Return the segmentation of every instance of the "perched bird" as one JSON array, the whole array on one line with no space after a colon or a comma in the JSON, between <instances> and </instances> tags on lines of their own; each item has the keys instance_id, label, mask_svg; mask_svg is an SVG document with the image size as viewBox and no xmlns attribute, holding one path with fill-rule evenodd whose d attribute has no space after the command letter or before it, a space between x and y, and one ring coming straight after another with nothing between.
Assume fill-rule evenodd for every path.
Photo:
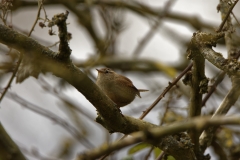
<instances>
[{"instance_id":1,"label":"perched bird","mask_svg":"<svg viewBox=\"0 0 240 160\"><path fill-rule=\"evenodd\" d=\"M108 68L103 68L101 69L96 69L98 72L97 81L96 83L101 89L117 106L117 107L121 107L125 106L130 103L134 100L136 95L141 98L140 93L140 92L144 92L149 90L141 89L137 89L133 84L131 80L124 76L119 74Z\"/></svg>"}]
</instances>

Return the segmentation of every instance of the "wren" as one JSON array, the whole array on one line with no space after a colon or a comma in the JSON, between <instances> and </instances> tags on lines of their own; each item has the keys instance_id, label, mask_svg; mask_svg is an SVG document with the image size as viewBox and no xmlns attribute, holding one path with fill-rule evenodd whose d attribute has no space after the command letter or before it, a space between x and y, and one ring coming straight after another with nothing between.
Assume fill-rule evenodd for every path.
<instances>
[{"instance_id":1,"label":"wren","mask_svg":"<svg viewBox=\"0 0 240 160\"><path fill-rule=\"evenodd\" d=\"M96 83L101 90L118 106L116 107L122 107L127 105L132 102L135 98L137 96L141 99L140 92L145 92L149 90L141 89L137 89L133 84L131 80L124 76L119 74L108 68L102 68L100 69L96 69L98 72L97 81Z\"/></svg>"}]
</instances>

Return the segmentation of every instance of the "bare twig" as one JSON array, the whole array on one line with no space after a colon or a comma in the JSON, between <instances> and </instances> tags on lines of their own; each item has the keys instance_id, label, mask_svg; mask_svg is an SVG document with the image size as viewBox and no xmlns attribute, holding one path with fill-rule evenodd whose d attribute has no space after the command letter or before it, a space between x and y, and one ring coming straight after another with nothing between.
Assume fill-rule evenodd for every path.
<instances>
[{"instance_id":1,"label":"bare twig","mask_svg":"<svg viewBox=\"0 0 240 160\"><path fill-rule=\"evenodd\" d=\"M144 141L153 142L156 144L158 139L167 135L185 131L191 129L199 130L200 131L207 127L212 126L226 125L230 124L235 125L239 125L240 123L240 119L238 115L234 116L228 117L223 116L219 116L214 118L208 117L199 117L183 122L178 122L174 123L171 125L160 128L150 129L146 132L147 131L142 131L134 133L131 138L127 138L121 141L114 142L110 144L106 145L106 144L88 152L83 153L78 156L78 160L87 160L99 158L100 156L105 154L110 153L113 151L118 150L130 145ZM180 155L181 158L184 155Z\"/></svg>"},{"instance_id":2,"label":"bare twig","mask_svg":"<svg viewBox=\"0 0 240 160\"><path fill-rule=\"evenodd\" d=\"M43 160L64 160L62 159L51 157L47 157L42 155L36 147L35 149L35 147L31 149L26 149L28 148L21 147L22 152L27 155L31 157L34 157L34 159Z\"/></svg>"},{"instance_id":3,"label":"bare twig","mask_svg":"<svg viewBox=\"0 0 240 160\"><path fill-rule=\"evenodd\" d=\"M16 66L10 79L2 94L1 95L0 99L0 103L10 87L12 82L15 77L20 65L22 61L22 58L23 56L21 52ZM38 9L37 16L33 25L28 35L28 37L30 37L36 25L39 18L41 9L43 4L42 1L43 0L39 0L38 3ZM10 48L10 50L9 53L11 50Z\"/></svg>"},{"instance_id":4,"label":"bare twig","mask_svg":"<svg viewBox=\"0 0 240 160\"><path fill-rule=\"evenodd\" d=\"M159 155L155 160L162 160L165 154L166 153L162 151Z\"/></svg>"},{"instance_id":5,"label":"bare twig","mask_svg":"<svg viewBox=\"0 0 240 160\"><path fill-rule=\"evenodd\" d=\"M92 148L95 146L85 138L84 135L81 135L80 132L71 125L66 121L64 120L60 117L51 112L46 110L31 103L18 96L17 94L9 93L8 92L7 97L8 97L12 100L18 103L24 107L28 108L28 109L33 111L49 119L50 119L61 126L72 135L80 142L86 146L88 148Z\"/></svg>"},{"instance_id":6,"label":"bare twig","mask_svg":"<svg viewBox=\"0 0 240 160\"><path fill-rule=\"evenodd\" d=\"M154 148L154 146L152 146L147 153L144 159L144 160L148 160Z\"/></svg>"},{"instance_id":7,"label":"bare twig","mask_svg":"<svg viewBox=\"0 0 240 160\"><path fill-rule=\"evenodd\" d=\"M20 56L17 63L16 68L15 68L11 77L9 81L8 82L8 83L3 92L1 95L0 100L0 104L2 100L10 87L13 80L14 79L20 65L22 60L22 55L20 52ZM10 48L10 50L9 53L11 50Z\"/></svg>"},{"instance_id":8,"label":"bare twig","mask_svg":"<svg viewBox=\"0 0 240 160\"><path fill-rule=\"evenodd\" d=\"M161 22L160 20L165 17L168 13L171 5L172 5L172 3L176 1L173 0L169 0L164 7L163 11L162 12L159 16L155 23L152 27L146 34L144 37L139 43L135 49L133 53L134 57L135 56L139 55L142 50L145 46L150 40L150 38L154 35L155 31L160 27L158 26L162 23Z\"/></svg>"},{"instance_id":9,"label":"bare twig","mask_svg":"<svg viewBox=\"0 0 240 160\"><path fill-rule=\"evenodd\" d=\"M230 8L225 17L225 18L220 25L216 32L221 32L225 23L227 20L230 14L235 6L239 0L235 0L235 1Z\"/></svg>"},{"instance_id":10,"label":"bare twig","mask_svg":"<svg viewBox=\"0 0 240 160\"><path fill-rule=\"evenodd\" d=\"M153 103L149 108L147 108L139 118L140 119L142 119L154 108L165 95L174 85L176 85L179 80L190 70L193 65L193 63L192 63L190 64L189 65L189 66L185 68L183 72L175 79L174 80L173 82L169 82L169 85L161 94Z\"/></svg>"},{"instance_id":11,"label":"bare twig","mask_svg":"<svg viewBox=\"0 0 240 160\"><path fill-rule=\"evenodd\" d=\"M233 12L231 12L231 13L238 24L239 26L240 24L240 23L237 18Z\"/></svg>"},{"instance_id":12,"label":"bare twig","mask_svg":"<svg viewBox=\"0 0 240 160\"><path fill-rule=\"evenodd\" d=\"M55 88L51 87L51 86L46 80L40 77L39 79L42 84L43 85L41 85L43 89L54 96L59 98L62 102L72 109L76 110L78 112L83 115L90 120L93 121L94 117L94 115L87 112L83 110L79 107L75 105L68 99L66 95L64 95L61 91L61 95Z\"/></svg>"},{"instance_id":13,"label":"bare twig","mask_svg":"<svg viewBox=\"0 0 240 160\"><path fill-rule=\"evenodd\" d=\"M203 99L202 102L202 106L205 106L208 99L209 99L216 89L217 86L219 86L217 85L221 83L224 78L226 74L225 72L221 72L218 76L216 80L213 85L212 85L210 89L206 95Z\"/></svg>"},{"instance_id":14,"label":"bare twig","mask_svg":"<svg viewBox=\"0 0 240 160\"><path fill-rule=\"evenodd\" d=\"M237 100L240 94L239 86L240 87L239 79L233 79L232 86L228 93L223 100L218 108L215 112L212 118L217 117L217 116L226 114L231 107ZM201 146L203 152L206 148L206 147L210 145L212 141L212 138L213 134L217 128L211 128L213 127L209 128L202 133L199 139L199 142Z\"/></svg>"},{"instance_id":15,"label":"bare twig","mask_svg":"<svg viewBox=\"0 0 240 160\"><path fill-rule=\"evenodd\" d=\"M232 80L232 87L221 103L217 110L215 112L212 117L213 118L219 115L225 115L229 110L235 103L239 97L240 93L239 89L240 85L239 81L240 81L239 75L238 74L234 73L230 75L230 76ZM225 38L226 46L228 50L228 54L229 60L228 62L227 60L225 66L231 66L233 62L237 62L234 64L239 65L239 63L234 60L231 59L231 52L236 50L236 47L232 45L232 35L231 37L232 31L229 29L231 29L232 25L230 18L227 24L226 23L227 28L231 31L226 31ZM211 144L213 135L218 127L211 127L207 129L200 135L199 142L201 146L201 152L203 153L207 147ZM221 31L223 27L225 22L227 21L232 10L238 1L239 0L236 0L233 5L229 8L229 9L227 13L225 8L228 8L224 1L220 1L220 6L224 6L220 9L222 16L223 17L225 17L218 30L219 31ZM208 54L215 54L217 53L211 51L210 49ZM228 71L232 69L231 67L225 69ZM211 57L216 60L218 58L216 57ZM209 56L205 56L206 59ZM234 71L236 70L235 68Z\"/></svg>"},{"instance_id":16,"label":"bare twig","mask_svg":"<svg viewBox=\"0 0 240 160\"><path fill-rule=\"evenodd\" d=\"M218 76L216 80L212 86L211 87L207 94L203 99L202 102L202 106L206 106L205 105L207 101L214 92L215 91L217 86L219 85L217 84L220 84L224 78L226 74L223 70ZM239 50L235 58L236 59L238 59L240 55L240 51Z\"/></svg>"},{"instance_id":17,"label":"bare twig","mask_svg":"<svg viewBox=\"0 0 240 160\"><path fill-rule=\"evenodd\" d=\"M139 4L139 2L137 1L126 1L118 0L112 1L106 0L102 0L100 1L90 1L95 5L101 5L112 8L123 8L136 13L141 16L148 18L149 18L149 15L153 17L158 17L159 15L159 9L149 7L149 6L143 4ZM195 30L205 30L203 29L213 30L214 26L213 24L206 23L202 21L201 20L198 16L190 16L178 12L174 13L169 13L167 17L168 18L173 20L180 21L190 24ZM38 4L34 1L21 1L21 3L18 3L14 4L13 9L14 10L21 8L26 7L36 6ZM47 1L43 4L48 5L55 5L61 3L67 7L75 12L75 8L69 7L69 5L68 4L64 4L65 1ZM83 0L77 0L76 3L80 4L86 2Z\"/></svg>"},{"instance_id":18,"label":"bare twig","mask_svg":"<svg viewBox=\"0 0 240 160\"><path fill-rule=\"evenodd\" d=\"M38 10L36 18L32 27L28 35L28 37L30 37L39 19L41 10L43 5L43 4L42 0L38 0Z\"/></svg>"}]
</instances>

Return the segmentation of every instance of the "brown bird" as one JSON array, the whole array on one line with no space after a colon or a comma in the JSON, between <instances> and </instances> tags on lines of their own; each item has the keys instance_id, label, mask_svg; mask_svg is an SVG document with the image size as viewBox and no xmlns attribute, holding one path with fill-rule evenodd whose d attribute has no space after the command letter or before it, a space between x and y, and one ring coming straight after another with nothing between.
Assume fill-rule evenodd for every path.
<instances>
[{"instance_id":1,"label":"brown bird","mask_svg":"<svg viewBox=\"0 0 240 160\"><path fill-rule=\"evenodd\" d=\"M119 74L108 68L103 68L101 69L96 69L98 72L97 82L96 83L101 89L117 106L117 107L121 107L125 106L130 103L134 100L136 95L141 98L140 93L140 92L144 92L149 90L141 89L137 89L133 84L131 80L124 76Z\"/></svg>"}]
</instances>

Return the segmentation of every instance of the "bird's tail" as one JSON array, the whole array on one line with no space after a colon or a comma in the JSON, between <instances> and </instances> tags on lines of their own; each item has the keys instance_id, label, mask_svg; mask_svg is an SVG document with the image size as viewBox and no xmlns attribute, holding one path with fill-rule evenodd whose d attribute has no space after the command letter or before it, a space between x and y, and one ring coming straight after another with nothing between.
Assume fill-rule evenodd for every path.
<instances>
[{"instance_id":1,"label":"bird's tail","mask_svg":"<svg viewBox=\"0 0 240 160\"><path fill-rule=\"evenodd\" d=\"M150 90L142 89L138 89L139 92L146 92Z\"/></svg>"},{"instance_id":2,"label":"bird's tail","mask_svg":"<svg viewBox=\"0 0 240 160\"><path fill-rule=\"evenodd\" d=\"M139 93L138 91L137 95L140 99L141 98L140 93L141 92L146 92L150 90L142 89L138 89Z\"/></svg>"}]
</instances>

